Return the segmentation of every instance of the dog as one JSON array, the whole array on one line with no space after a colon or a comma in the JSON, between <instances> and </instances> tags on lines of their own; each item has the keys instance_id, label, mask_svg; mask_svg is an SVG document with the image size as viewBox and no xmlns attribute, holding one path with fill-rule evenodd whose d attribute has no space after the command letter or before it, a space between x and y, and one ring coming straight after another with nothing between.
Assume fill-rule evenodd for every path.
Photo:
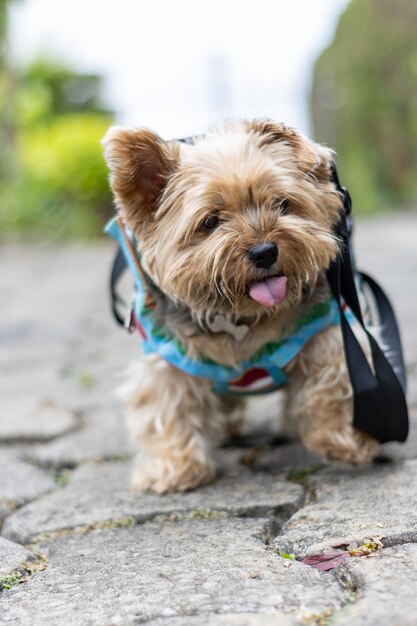
<instances>
[{"instance_id":1,"label":"dog","mask_svg":"<svg viewBox=\"0 0 417 626\"><path fill-rule=\"evenodd\" d=\"M141 266L146 277L146 296L153 325L163 334L165 348L170 340L185 363L184 367L156 349L145 355L133 370L122 391L131 433L139 448L132 484L134 488L162 493L187 490L212 482L216 473L212 447L239 430L243 399L237 392L239 379L225 385L223 372L237 372L241 363L254 364L255 382L260 387L263 369L257 366L257 355L277 353L285 347L290 356L279 374L285 378L285 414L289 424L295 425L304 446L328 459L358 464L368 462L376 455L378 441L353 427L353 402L340 327L334 317L320 327L320 309L332 303L325 272L338 253L340 244L335 232L342 207L341 197L331 177L332 151L309 140L294 129L267 119L248 121L230 121L192 141L165 141L152 130L111 127L103 140L105 156L110 172L110 182L119 214L136 238ZM201 374L206 366L219 369L223 381L215 383ZM275 376L273 367L262 376ZM319 330L311 333L311 327L319 322ZM369 357L369 347L362 345Z\"/></svg>"}]
</instances>

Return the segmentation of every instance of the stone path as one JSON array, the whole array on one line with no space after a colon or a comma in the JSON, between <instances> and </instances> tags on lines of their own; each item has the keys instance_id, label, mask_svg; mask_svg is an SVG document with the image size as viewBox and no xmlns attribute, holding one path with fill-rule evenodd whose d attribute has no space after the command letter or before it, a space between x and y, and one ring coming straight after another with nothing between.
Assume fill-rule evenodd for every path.
<instances>
[{"instance_id":1,"label":"stone path","mask_svg":"<svg viewBox=\"0 0 417 626\"><path fill-rule=\"evenodd\" d=\"M67 245L56 248L27 245L0 248L1 317L0 322L0 624L23 625L98 626L146 624L150 626L283 626L292 625L417 626L417 435L414 427L406 445L388 444L382 447L379 463L356 469L340 465L323 465L296 442L283 443L268 434L279 422L271 422L279 402L279 396L250 407L243 442L218 451L221 476L212 486L181 495L140 495L129 490L128 481L132 452L126 438L120 408L112 393L126 365L137 356L138 342L115 327L109 315L106 286L112 248L108 243L93 245ZM417 215L408 214L360 224L357 229L357 254L361 267L374 274L389 291L398 312L403 331L410 382L409 398L413 424L417 421ZM300 562L307 555L318 554L338 544L371 539L382 542L370 557L350 556L332 571L319 571Z\"/></svg>"}]
</instances>

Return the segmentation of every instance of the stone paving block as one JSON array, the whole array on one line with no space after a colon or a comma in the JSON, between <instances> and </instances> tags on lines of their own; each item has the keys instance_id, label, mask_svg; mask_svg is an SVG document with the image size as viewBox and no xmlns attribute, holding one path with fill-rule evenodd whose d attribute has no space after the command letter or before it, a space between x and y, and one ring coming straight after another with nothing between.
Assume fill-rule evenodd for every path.
<instances>
[{"instance_id":1,"label":"stone paving block","mask_svg":"<svg viewBox=\"0 0 417 626\"><path fill-rule=\"evenodd\" d=\"M298 557L320 553L326 548L345 540L360 540L365 537L382 536L384 545L394 545L399 542L410 541L417 541L417 460L407 460L401 463L359 468L341 468L329 467L310 478L311 502L297 511L284 525L282 530L273 542L277 549L294 553Z\"/></svg>"},{"instance_id":2,"label":"stone paving block","mask_svg":"<svg viewBox=\"0 0 417 626\"><path fill-rule=\"evenodd\" d=\"M15 570L19 568L20 564L28 560L35 558L32 552L20 545L12 542L0 536L0 577L6 576ZM1 609L0 612L0 624L1 620Z\"/></svg>"},{"instance_id":3,"label":"stone paving block","mask_svg":"<svg viewBox=\"0 0 417 626\"><path fill-rule=\"evenodd\" d=\"M81 411L81 427L75 431L45 444L33 448L29 455L31 459L42 465L49 465L57 468L64 467L73 467L85 461L108 460L117 457L129 456L135 451L129 443L121 407L110 404L109 406L101 405L102 406L84 407Z\"/></svg>"},{"instance_id":4,"label":"stone paving block","mask_svg":"<svg viewBox=\"0 0 417 626\"><path fill-rule=\"evenodd\" d=\"M224 512L229 515L268 515L274 512L282 517L288 516L302 503L303 491L301 486L265 473L253 473L243 468L228 469L215 483L191 492L161 496L151 493L139 493L129 489L130 463L87 464L78 468L73 472L69 485L19 509L6 520L2 531L4 536L25 544L38 534L128 517L132 517L140 521L149 519L161 514L166 516L175 513L182 515L198 510L203 511L202 515L211 511Z\"/></svg>"},{"instance_id":5,"label":"stone paving block","mask_svg":"<svg viewBox=\"0 0 417 626\"><path fill-rule=\"evenodd\" d=\"M0 413L0 442L14 441L47 440L69 431L77 426L77 418L75 412L67 408L47 404L43 405L35 398L22 393L20 396L2 396L2 401Z\"/></svg>"},{"instance_id":6,"label":"stone paving block","mask_svg":"<svg viewBox=\"0 0 417 626\"><path fill-rule=\"evenodd\" d=\"M0 440L30 439L44 441L68 431L76 424L73 412L86 403L108 400L111 396L112 380L130 363L130 355L139 354L139 343L114 324L110 312L105 280L114 249L111 245L98 244L85 246L69 245L59 247L11 246L5 257L6 269L0 277L0 286L8 295L3 308L0 329L0 393L2 397L0 416ZM30 307L24 306L24 299L30 300ZM86 384L87 378L94 384Z\"/></svg>"},{"instance_id":7,"label":"stone paving block","mask_svg":"<svg viewBox=\"0 0 417 626\"><path fill-rule=\"evenodd\" d=\"M35 575L26 583L3 595L0 600L0 613L7 624L16 626L22 624L102 626L138 624L164 617L170 622L176 616L188 616L190 626L194 623L194 616L215 613L270 613L276 610L294 614L299 623L303 623L302 617L313 612L327 615L345 603L345 593L332 574L325 574L296 562L290 562L270 552L258 537L266 520L205 520L171 523L150 523L140 526L54 540L39 546L50 562L48 569Z\"/></svg>"},{"instance_id":8,"label":"stone paving block","mask_svg":"<svg viewBox=\"0 0 417 626\"><path fill-rule=\"evenodd\" d=\"M15 506L13 502L7 501L0 501L0 522L11 513L15 510Z\"/></svg>"},{"instance_id":9,"label":"stone paving block","mask_svg":"<svg viewBox=\"0 0 417 626\"><path fill-rule=\"evenodd\" d=\"M56 487L52 478L45 471L26 462L22 458L25 453L25 449L20 447L14 448L10 448L0 447L0 519L13 511L16 506L20 506L29 501L34 499L43 493Z\"/></svg>"},{"instance_id":10,"label":"stone paving block","mask_svg":"<svg viewBox=\"0 0 417 626\"><path fill-rule=\"evenodd\" d=\"M310 452L302 445L300 441L292 440L287 443L279 445L270 445L266 442L257 446L256 444L248 449L238 451L238 457L241 463L251 468L256 471L264 471L274 475L285 473L290 477L300 476L304 472L308 474L323 466L323 460L320 455Z\"/></svg>"},{"instance_id":11,"label":"stone paving block","mask_svg":"<svg viewBox=\"0 0 417 626\"><path fill-rule=\"evenodd\" d=\"M350 586L356 588L356 602L347 605L333 617L336 626L415 626L417 622L417 546L413 544L406 544L385 549L372 558L351 558L338 570L338 575L346 580Z\"/></svg>"}]
</instances>

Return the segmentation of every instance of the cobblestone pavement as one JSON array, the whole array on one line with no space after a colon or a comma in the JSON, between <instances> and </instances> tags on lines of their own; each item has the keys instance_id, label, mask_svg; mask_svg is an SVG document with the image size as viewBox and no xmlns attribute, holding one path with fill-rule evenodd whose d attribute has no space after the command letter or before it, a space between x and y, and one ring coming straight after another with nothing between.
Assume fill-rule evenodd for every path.
<instances>
[{"instance_id":1,"label":"cobblestone pavement","mask_svg":"<svg viewBox=\"0 0 417 626\"><path fill-rule=\"evenodd\" d=\"M406 445L388 444L382 447L380 461L362 468L320 464L296 442L285 443L264 433L280 399L276 398L249 409L246 440L218 452L222 475L213 485L182 495L140 495L129 490L128 478L132 452L126 439L120 407L111 393L125 367L138 353L138 341L119 330L109 316L106 285L113 248L108 244L49 247L16 245L0 248L1 317L0 322L0 477L0 624L102 626L140 624L176 626L261 626L312 625L417 626L417 435L414 427ZM410 381L409 399L414 423L417 418L417 214L362 222L357 228L357 255L360 266L376 276L391 294L401 321ZM338 544L380 538L382 545L370 558L349 556L334 570L321 572L299 561Z\"/></svg>"}]
</instances>

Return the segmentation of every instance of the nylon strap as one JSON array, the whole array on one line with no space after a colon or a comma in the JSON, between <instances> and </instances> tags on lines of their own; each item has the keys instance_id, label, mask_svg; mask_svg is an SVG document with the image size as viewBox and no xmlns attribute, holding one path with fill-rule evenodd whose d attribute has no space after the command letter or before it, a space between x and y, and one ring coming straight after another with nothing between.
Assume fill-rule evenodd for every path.
<instances>
[{"instance_id":1,"label":"nylon strap","mask_svg":"<svg viewBox=\"0 0 417 626\"><path fill-rule=\"evenodd\" d=\"M405 397L405 371L399 333L392 307L387 297L377 283L364 274L362 276L374 294L382 328L382 333L388 354L394 354L393 365L400 374L398 378L386 355L364 324L360 307L354 278L349 231L347 220L351 210L350 195L340 185L336 170L333 165L332 177L344 200L344 206L336 232L341 242L341 252L327 272L328 280L333 295L339 307L344 346L349 375L353 390L354 408L354 426L383 443L393 440L405 441L408 433L408 412ZM367 336L370 345L375 373L373 372L355 335L344 314L343 301L350 307Z\"/></svg>"},{"instance_id":2,"label":"nylon strap","mask_svg":"<svg viewBox=\"0 0 417 626\"><path fill-rule=\"evenodd\" d=\"M111 300L111 307L112 313L116 321L123 327L125 323L123 315L119 312L118 307L121 306L126 306L126 304L117 292L117 285L123 273L127 268L127 264L124 253L119 246L113 261L110 277L109 285Z\"/></svg>"}]
</instances>

